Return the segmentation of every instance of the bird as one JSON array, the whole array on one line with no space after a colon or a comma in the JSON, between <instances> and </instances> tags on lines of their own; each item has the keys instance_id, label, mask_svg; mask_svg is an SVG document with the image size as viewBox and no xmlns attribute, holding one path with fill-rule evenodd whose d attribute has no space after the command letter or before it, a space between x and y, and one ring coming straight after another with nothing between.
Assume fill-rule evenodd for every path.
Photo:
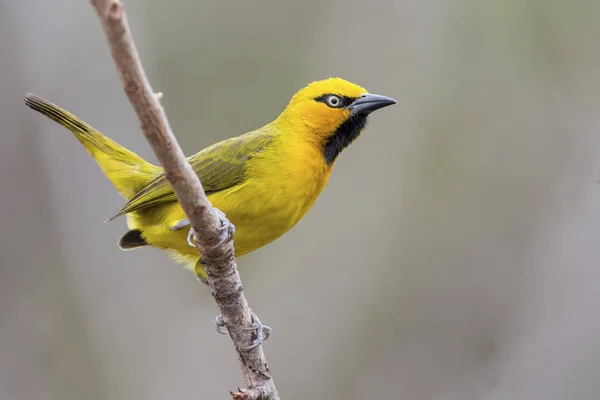
<instances>
[{"instance_id":1,"label":"bird","mask_svg":"<svg viewBox=\"0 0 600 400\"><path fill-rule=\"evenodd\" d=\"M315 202L328 182L334 164L341 152L361 135L372 112L397 103L393 98L369 93L360 86L339 77L312 82L292 96L284 110L275 120L256 130L218 142L186 158L200 179L206 194L212 205L236 227L233 237L236 256L242 256L270 243L287 232L302 219ZM175 260L194 272L200 281L207 283L207 276L198 252L190 240L193 231L162 168L145 160L133 152L123 147L68 111L34 94L28 93L25 97L25 104L70 130L96 162L106 176L127 202L110 220L126 215L128 230L117 242L121 250L132 250L150 246L168 251Z\"/></svg>"}]
</instances>

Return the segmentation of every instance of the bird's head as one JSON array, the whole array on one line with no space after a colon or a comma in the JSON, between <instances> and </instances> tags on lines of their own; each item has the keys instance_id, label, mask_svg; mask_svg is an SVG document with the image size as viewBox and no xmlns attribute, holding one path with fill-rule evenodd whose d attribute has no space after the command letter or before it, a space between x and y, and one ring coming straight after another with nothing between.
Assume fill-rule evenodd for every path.
<instances>
[{"instance_id":1,"label":"bird's head","mask_svg":"<svg viewBox=\"0 0 600 400\"><path fill-rule=\"evenodd\" d=\"M368 115L375 110L397 103L396 101L388 97L368 93L364 88L340 78L330 78L325 80L313 82L296 93L279 119L289 125L290 129L297 130L299 134L306 135L306 139L323 147L323 153L327 163L332 164L341 151L345 148L361 134L367 122Z\"/></svg>"}]
</instances>

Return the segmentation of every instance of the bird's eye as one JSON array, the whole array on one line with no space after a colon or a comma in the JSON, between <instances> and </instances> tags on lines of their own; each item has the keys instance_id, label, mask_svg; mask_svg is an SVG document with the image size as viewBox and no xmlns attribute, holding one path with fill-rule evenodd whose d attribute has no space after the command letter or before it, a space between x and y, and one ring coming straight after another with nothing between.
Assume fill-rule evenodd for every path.
<instances>
[{"instance_id":1,"label":"bird's eye","mask_svg":"<svg viewBox=\"0 0 600 400\"><path fill-rule=\"evenodd\" d=\"M327 105L333 108L338 108L342 106L343 105L343 101L339 96L333 95L331 95L327 97L326 102Z\"/></svg>"}]
</instances>

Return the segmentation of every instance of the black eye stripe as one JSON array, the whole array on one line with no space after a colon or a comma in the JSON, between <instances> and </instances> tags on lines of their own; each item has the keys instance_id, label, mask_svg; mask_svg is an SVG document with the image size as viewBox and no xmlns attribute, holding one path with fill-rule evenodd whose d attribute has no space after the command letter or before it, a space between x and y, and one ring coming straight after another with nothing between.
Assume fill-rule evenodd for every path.
<instances>
[{"instance_id":1,"label":"black eye stripe","mask_svg":"<svg viewBox=\"0 0 600 400\"><path fill-rule=\"evenodd\" d=\"M356 98L341 95L333 93L327 93L315 98L314 100L318 102L321 102L331 107L328 103L327 100L330 96L334 96L338 97L341 101L341 104L335 106L337 107L334 108L341 108L353 102Z\"/></svg>"}]
</instances>

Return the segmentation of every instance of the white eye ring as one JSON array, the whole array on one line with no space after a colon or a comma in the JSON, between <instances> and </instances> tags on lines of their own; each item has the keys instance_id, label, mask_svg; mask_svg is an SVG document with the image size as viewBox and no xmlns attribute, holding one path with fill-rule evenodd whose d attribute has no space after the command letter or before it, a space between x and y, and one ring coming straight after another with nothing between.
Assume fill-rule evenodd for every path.
<instances>
[{"instance_id":1,"label":"white eye ring","mask_svg":"<svg viewBox=\"0 0 600 400\"><path fill-rule=\"evenodd\" d=\"M333 108L337 108L341 106L343 104L342 100L339 96L333 95L331 95L327 97L326 101L327 105L328 105Z\"/></svg>"}]
</instances>

